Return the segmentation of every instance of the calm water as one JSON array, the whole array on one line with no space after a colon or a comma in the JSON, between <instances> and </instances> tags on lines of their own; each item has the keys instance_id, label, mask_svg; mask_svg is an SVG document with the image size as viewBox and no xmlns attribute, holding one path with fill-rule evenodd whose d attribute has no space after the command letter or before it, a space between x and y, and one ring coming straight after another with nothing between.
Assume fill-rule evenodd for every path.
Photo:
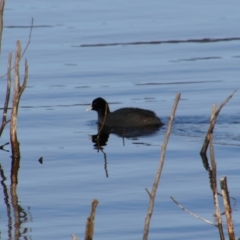
<instances>
[{"instance_id":1,"label":"calm water","mask_svg":"<svg viewBox=\"0 0 240 240\"><path fill-rule=\"evenodd\" d=\"M112 110L127 106L141 107L154 110L166 124L177 92L181 92L182 96L178 108L170 140L151 224L149 239L219 239L217 228L193 218L178 208L169 197L173 196L188 209L213 222L214 208L209 183L208 173L204 168L199 153L208 127L210 114L213 102L219 104L235 90L239 88L240 64L239 16L240 1L227 2L223 1L202 2L182 1L130 1L113 2L108 0L102 1L24 1L18 2L6 2L5 6L1 61L1 76L5 73L8 53L15 50L15 41L20 39L24 47L28 42L30 19L34 16L34 26L30 45L25 56L29 62L29 78L28 87L22 95L19 112L18 127L18 136L21 146L21 166L19 172L18 203L26 214L21 225L21 239L71 239L70 234L75 233L81 240L84 235L86 218L89 214L91 201L96 197L99 201L95 223L95 239L141 239L149 200L145 188L151 189L159 160L160 149L166 130L165 126L150 136L123 139L114 134L110 135L107 144L101 153L95 149L90 137L97 133L96 112L84 112L87 107L95 97L101 96L107 99ZM239 164L240 130L239 92L238 91L221 112L215 128L214 139L218 171L218 178L227 174L230 194L237 200L233 202L233 216L236 236L240 238L239 191L240 170ZM0 185L0 239L10 239L10 235L14 236L14 215L11 204L11 198L4 199L4 189L10 196L10 182L11 156L10 152L0 151L0 163L6 178ZM1 107L4 103L6 84L5 79L0 79ZM3 133L0 146L9 140L9 125ZM38 162L39 157L43 157L43 165ZM7 212L7 202L10 207L10 213ZM214 39L217 41L209 41L204 39Z\"/></svg>"}]
</instances>

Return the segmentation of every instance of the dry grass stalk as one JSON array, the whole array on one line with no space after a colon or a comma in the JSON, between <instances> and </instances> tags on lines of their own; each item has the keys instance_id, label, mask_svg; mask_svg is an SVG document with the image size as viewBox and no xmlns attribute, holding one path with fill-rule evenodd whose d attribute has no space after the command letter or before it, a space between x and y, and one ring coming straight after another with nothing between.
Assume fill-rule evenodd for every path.
<instances>
[{"instance_id":1,"label":"dry grass stalk","mask_svg":"<svg viewBox=\"0 0 240 240\"><path fill-rule=\"evenodd\" d=\"M223 230L222 221L219 205L218 199L217 180L217 173L215 157L213 144L212 139L212 134L210 134L210 156L212 169L211 173L211 183L212 187L214 204L215 208L216 216L218 224L217 226L219 231L220 239L223 240L225 239ZM213 109L212 114L213 112L212 117L215 113L216 109L216 107L215 103Z\"/></svg>"},{"instance_id":2,"label":"dry grass stalk","mask_svg":"<svg viewBox=\"0 0 240 240\"><path fill-rule=\"evenodd\" d=\"M200 155L206 154L207 149L210 141L210 134L214 133L213 132L214 127L216 122L217 117L221 110L224 105L230 100L237 90L235 90L219 107L215 112L215 113L211 119L209 128L205 138L205 141L204 142L200 153L202 154Z\"/></svg>"},{"instance_id":3,"label":"dry grass stalk","mask_svg":"<svg viewBox=\"0 0 240 240\"><path fill-rule=\"evenodd\" d=\"M2 124L0 130L0 137L3 131L6 124L11 120L7 120L7 113L9 101L11 89L11 67L12 57L12 53L9 53L8 62L7 79L7 86L5 102L3 111Z\"/></svg>"},{"instance_id":4,"label":"dry grass stalk","mask_svg":"<svg viewBox=\"0 0 240 240\"><path fill-rule=\"evenodd\" d=\"M145 219L145 222L143 236L143 240L147 240L148 239L148 235L151 217L153 212L155 198L158 186L160 180L161 174L163 168L166 150L168 142L170 136L172 123L174 118L175 114L181 94L179 92L176 96L175 100L170 117L167 130L162 148L159 165L155 178L152 189L151 194L146 188L147 193L148 193L150 198L149 202L149 206L147 215Z\"/></svg>"},{"instance_id":5,"label":"dry grass stalk","mask_svg":"<svg viewBox=\"0 0 240 240\"><path fill-rule=\"evenodd\" d=\"M24 81L21 87L20 85L19 64L19 63L21 59L21 45L20 41L17 41L17 46L15 60L15 73L14 78L15 76L14 85L14 94L12 106L11 120L10 129L10 137L12 154L12 158L11 179L11 184L12 186L16 186L18 182L18 172L20 164L20 152L19 143L17 137L17 120L18 110L20 98L23 92L26 87L28 78L28 67L27 60L25 60L25 70Z\"/></svg>"},{"instance_id":6,"label":"dry grass stalk","mask_svg":"<svg viewBox=\"0 0 240 240\"><path fill-rule=\"evenodd\" d=\"M224 176L224 177L220 179L220 183L222 191L223 200L225 209L226 219L228 229L229 239L230 240L235 240L235 236L233 224L232 219L231 213L232 213L231 205L228 191L227 180L226 176Z\"/></svg>"},{"instance_id":7,"label":"dry grass stalk","mask_svg":"<svg viewBox=\"0 0 240 240\"><path fill-rule=\"evenodd\" d=\"M27 60L25 60L25 70L24 81L22 85L23 86L20 86L20 82L19 65L21 58L21 43L18 39L17 44L15 62L14 90L14 94L12 106L11 120L10 133L10 137L12 148L12 156L15 157L20 157L19 144L17 138L17 120L18 110L20 98L23 92L26 87L28 78L28 67Z\"/></svg>"},{"instance_id":8,"label":"dry grass stalk","mask_svg":"<svg viewBox=\"0 0 240 240\"><path fill-rule=\"evenodd\" d=\"M85 236L85 240L91 240L93 239L94 229L94 222L96 210L97 206L99 202L97 199L94 199L92 202L91 211L90 215L87 219L86 226Z\"/></svg>"},{"instance_id":9,"label":"dry grass stalk","mask_svg":"<svg viewBox=\"0 0 240 240\"><path fill-rule=\"evenodd\" d=\"M1 46L2 38L3 24L3 14L4 10L5 0L0 0L0 54L1 52Z\"/></svg>"}]
</instances>

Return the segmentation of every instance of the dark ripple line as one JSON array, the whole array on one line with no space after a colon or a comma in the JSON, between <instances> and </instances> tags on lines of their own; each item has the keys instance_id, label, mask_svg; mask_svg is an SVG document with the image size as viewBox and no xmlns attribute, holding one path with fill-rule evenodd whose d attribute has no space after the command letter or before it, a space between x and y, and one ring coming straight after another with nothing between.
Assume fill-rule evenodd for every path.
<instances>
[{"instance_id":1,"label":"dark ripple line","mask_svg":"<svg viewBox=\"0 0 240 240\"><path fill-rule=\"evenodd\" d=\"M80 104L81 103L77 104L68 104L54 105L50 105L34 106L20 106L19 108L29 109L34 108L34 109L41 108L50 108L65 107L69 107L84 106L88 106L91 104L89 103L84 103ZM111 104L118 104L121 102L111 102ZM3 110L2 106L1 108L0 106L0 111ZM13 108L9 107L8 110L10 110Z\"/></svg>"},{"instance_id":2,"label":"dark ripple line","mask_svg":"<svg viewBox=\"0 0 240 240\"><path fill-rule=\"evenodd\" d=\"M50 106L49 104L49 106L47 105L43 106L45 105L41 106L20 106L20 108L47 108L62 107L66 107L81 106L89 106L89 104L65 104L67 105L61 104L63 105L54 105ZM12 109L10 108L9 108L7 109Z\"/></svg>"},{"instance_id":3,"label":"dark ripple line","mask_svg":"<svg viewBox=\"0 0 240 240\"><path fill-rule=\"evenodd\" d=\"M222 82L222 80L214 80L206 81L202 80L204 81L190 81L174 82L169 82L159 83L155 82L143 83L136 83L135 85L139 86L146 85L170 85L174 84L172 85L179 84L192 84L207 83L218 82Z\"/></svg>"},{"instance_id":4,"label":"dark ripple line","mask_svg":"<svg viewBox=\"0 0 240 240\"><path fill-rule=\"evenodd\" d=\"M50 27L54 27L55 26L49 25L36 25L30 26L24 25L20 26L14 25L10 25L8 26L4 26L4 28L44 28L48 27L46 28Z\"/></svg>"},{"instance_id":5,"label":"dark ripple line","mask_svg":"<svg viewBox=\"0 0 240 240\"><path fill-rule=\"evenodd\" d=\"M200 58L194 58L184 59L174 60L170 62L174 62L189 61L194 61L205 60L209 60L222 59L222 57L204 57Z\"/></svg>"},{"instance_id":6,"label":"dark ripple line","mask_svg":"<svg viewBox=\"0 0 240 240\"><path fill-rule=\"evenodd\" d=\"M197 39L179 40L174 40L156 41L145 41L127 42L106 43L88 44L82 44L79 46L72 46L75 47L106 47L110 46L127 45L141 45L160 44L170 44L189 43L209 43L218 42L235 41L239 41L240 39L240 37L232 37L230 38L207 38Z\"/></svg>"}]
</instances>

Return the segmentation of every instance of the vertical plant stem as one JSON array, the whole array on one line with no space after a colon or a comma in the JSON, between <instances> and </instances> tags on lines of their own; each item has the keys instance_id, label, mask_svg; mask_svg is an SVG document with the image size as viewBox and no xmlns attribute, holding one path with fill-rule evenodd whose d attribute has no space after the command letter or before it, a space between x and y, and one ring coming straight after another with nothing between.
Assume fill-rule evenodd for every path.
<instances>
[{"instance_id":1,"label":"vertical plant stem","mask_svg":"<svg viewBox=\"0 0 240 240\"><path fill-rule=\"evenodd\" d=\"M220 179L220 183L222 191L223 200L225 209L226 220L228 229L229 239L230 240L235 240L235 236L233 224L232 219L231 213L232 213L231 205L228 191L227 180L226 176L224 176L224 177Z\"/></svg>"},{"instance_id":2,"label":"vertical plant stem","mask_svg":"<svg viewBox=\"0 0 240 240\"><path fill-rule=\"evenodd\" d=\"M20 41L17 41L17 46L16 51L14 73L15 71L14 78L14 94L12 106L11 122L10 131L10 135L12 150L13 157L18 157L19 155L19 150L18 152L19 146L19 144L17 138L17 120L19 101L19 97L20 83L19 68L19 64L21 56L21 45Z\"/></svg>"},{"instance_id":3,"label":"vertical plant stem","mask_svg":"<svg viewBox=\"0 0 240 240\"><path fill-rule=\"evenodd\" d=\"M148 238L149 229L152 213L153 213L155 198L157 190L161 175L164 163L165 155L168 142L170 136L172 123L174 118L175 114L181 94L179 92L176 96L174 104L170 117L167 130L164 141L163 146L160 148L162 149L160 159L159 166L157 170L151 193L147 190L148 193L150 198L149 203L148 211L147 215L145 219L145 222L143 236L143 240L147 240Z\"/></svg>"},{"instance_id":4,"label":"vertical plant stem","mask_svg":"<svg viewBox=\"0 0 240 240\"><path fill-rule=\"evenodd\" d=\"M220 213L220 209L218 199L217 181L217 173L215 157L213 144L212 141L212 133L210 136L210 154L212 169L212 187L214 203L216 215L217 220L218 224L218 228L220 237L221 240L224 240L225 239L223 230L221 214ZM215 111L215 109L212 110Z\"/></svg>"},{"instance_id":5,"label":"vertical plant stem","mask_svg":"<svg viewBox=\"0 0 240 240\"><path fill-rule=\"evenodd\" d=\"M97 199L94 199L92 202L91 211L90 215L87 219L85 235L85 240L91 240L93 239L94 229L94 223L96 211L97 206L99 202Z\"/></svg>"},{"instance_id":6,"label":"vertical plant stem","mask_svg":"<svg viewBox=\"0 0 240 240\"><path fill-rule=\"evenodd\" d=\"M26 87L28 78L28 68L27 59L25 62L25 68L24 81L21 87L20 84L19 65L21 58L21 42L17 40L16 54L15 58L14 73L14 94L12 106L11 120L10 131L10 136L12 152L12 162L11 177L11 181L12 185L16 185L18 182L18 172L20 164L20 152L19 143L17 137L17 125L18 109L21 95Z\"/></svg>"},{"instance_id":7,"label":"vertical plant stem","mask_svg":"<svg viewBox=\"0 0 240 240\"><path fill-rule=\"evenodd\" d=\"M3 16L4 10L5 0L0 0L0 54L1 52L1 48L2 38L3 24Z\"/></svg>"}]
</instances>

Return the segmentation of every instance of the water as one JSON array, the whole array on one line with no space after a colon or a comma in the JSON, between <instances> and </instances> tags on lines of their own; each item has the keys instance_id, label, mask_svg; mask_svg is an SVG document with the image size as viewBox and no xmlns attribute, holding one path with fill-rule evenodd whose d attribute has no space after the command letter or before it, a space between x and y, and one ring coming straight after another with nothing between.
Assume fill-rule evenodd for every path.
<instances>
[{"instance_id":1,"label":"water","mask_svg":"<svg viewBox=\"0 0 240 240\"><path fill-rule=\"evenodd\" d=\"M91 201L96 197L99 201L95 222L95 239L141 239L149 200L145 188L151 189L159 160L160 150L167 126L150 136L123 139L112 133L102 152L95 149L89 135L97 134L96 113L84 111L94 98L101 96L107 99L112 110L128 106L147 108L156 112L163 122L167 122L177 91L182 93L167 150L166 159L158 191L148 239L210 239L219 239L217 229L186 214L173 203L169 196L175 197L184 207L213 222L214 209L208 176L199 154L209 123L209 118L213 102L219 104L235 90L239 88L239 64L240 60L238 27L239 19L239 2L212 1L214 2L166 1L130 1L113 2L109 1L72 1L67 2L63 1L22 1L18 3L6 2L5 6L1 61L1 73L5 74L8 53L15 50L15 41L21 39L23 47L28 43L29 29L22 26L29 26L34 16L34 26L30 45L25 56L29 62L29 83L21 98L18 122L18 136L21 146L21 160L17 193L19 204L27 216L21 226L22 239L71 239L71 232L83 239L86 219L89 214ZM225 174L228 178L228 185L230 193L236 200L232 210L236 236L240 235L238 204L239 198L239 148L240 142L239 119L239 95L238 91L220 113L214 132L215 152L219 178ZM0 162L6 178L0 188L1 235L0 239L10 239L8 231L14 232L14 217L10 194L10 185L11 153L0 151ZM0 85L0 93L2 105L5 97L6 82L1 78ZM9 127L7 125L1 139L1 145L9 141ZM9 218L4 192L7 187L8 201L11 211ZM43 165L38 162L39 157L43 157ZM202 41L207 38L219 41Z\"/></svg>"}]
</instances>

